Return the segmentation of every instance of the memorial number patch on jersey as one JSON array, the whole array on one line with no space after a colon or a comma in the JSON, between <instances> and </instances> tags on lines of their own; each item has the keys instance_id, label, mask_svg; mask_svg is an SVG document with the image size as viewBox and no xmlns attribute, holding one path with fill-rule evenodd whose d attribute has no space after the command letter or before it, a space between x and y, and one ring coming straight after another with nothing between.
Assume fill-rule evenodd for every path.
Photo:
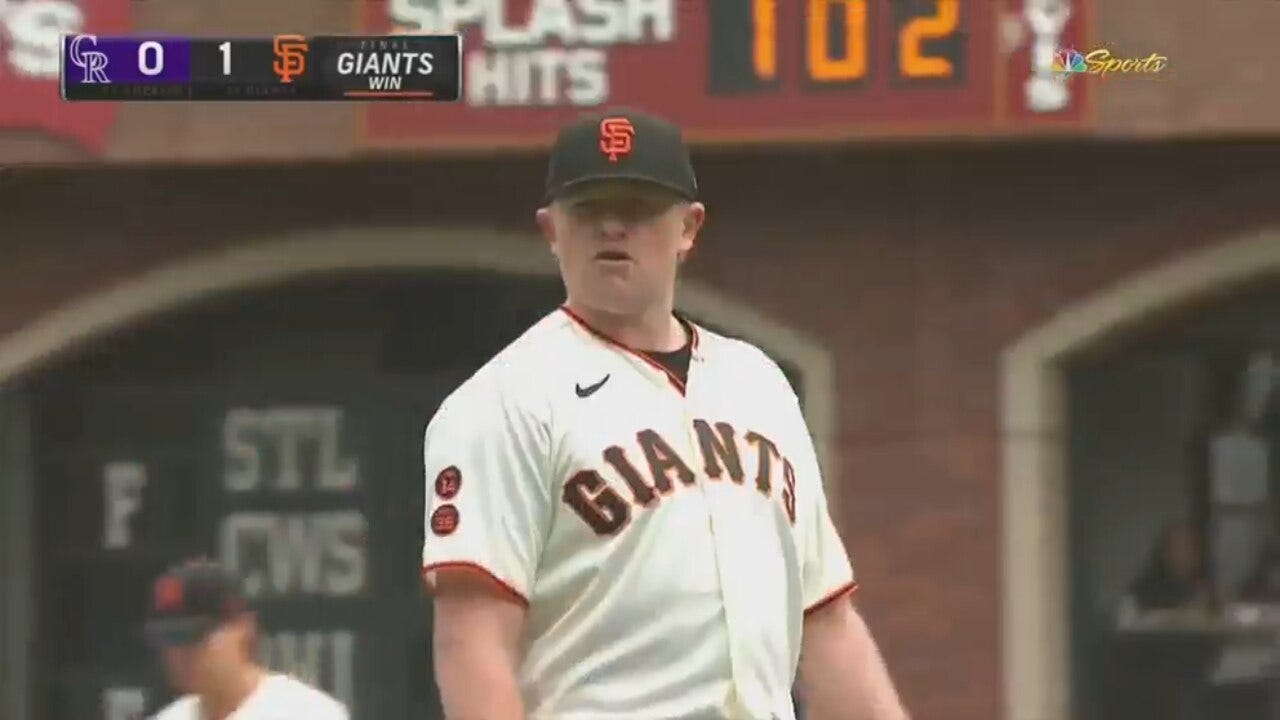
<instances>
[{"instance_id":1,"label":"memorial number patch on jersey","mask_svg":"<svg viewBox=\"0 0 1280 720\"><path fill-rule=\"evenodd\" d=\"M433 533L439 536L447 536L456 531L460 522L460 513L456 506L450 504L446 504L438 507L432 514L430 520L430 525Z\"/></svg>"},{"instance_id":2,"label":"memorial number patch on jersey","mask_svg":"<svg viewBox=\"0 0 1280 720\"><path fill-rule=\"evenodd\" d=\"M462 476L460 470L455 466L449 466L441 471L438 475L435 481L435 492L438 497L443 500L450 500L456 497L461 488Z\"/></svg>"}]
</instances>

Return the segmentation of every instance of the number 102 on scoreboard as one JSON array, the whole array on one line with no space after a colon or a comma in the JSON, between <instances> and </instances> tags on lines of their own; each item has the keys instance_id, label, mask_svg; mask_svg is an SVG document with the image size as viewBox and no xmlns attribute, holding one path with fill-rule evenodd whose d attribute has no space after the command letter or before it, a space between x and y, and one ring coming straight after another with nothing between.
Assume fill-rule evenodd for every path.
<instances>
[{"instance_id":1,"label":"number 102 on scoreboard","mask_svg":"<svg viewBox=\"0 0 1280 720\"><path fill-rule=\"evenodd\" d=\"M951 85L963 83L968 45L965 10L972 0L707 0L713 18L709 47L710 85L713 93L725 95L778 92L788 80L806 90L859 89L878 72L894 85ZM889 67L876 69L876 58L887 58ZM889 45L887 54L875 50L878 41ZM783 67L793 68L787 78Z\"/></svg>"}]
</instances>

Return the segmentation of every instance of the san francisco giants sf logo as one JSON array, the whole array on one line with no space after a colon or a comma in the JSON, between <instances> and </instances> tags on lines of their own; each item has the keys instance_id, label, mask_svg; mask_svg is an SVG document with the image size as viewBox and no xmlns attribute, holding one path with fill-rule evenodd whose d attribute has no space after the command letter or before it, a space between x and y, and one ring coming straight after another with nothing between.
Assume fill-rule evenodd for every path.
<instances>
[{"instance_id":1,"label":"san francisco giants sf logo","mask_svg":"<svg viewBox=\"0 0 1280 720\"><path fill-rule=\"evenodd\" d=\"M276 35L274 39L274 48L275 60L273 64L273 71L282 83L291 83L293 78L304 73L306 69L306 54L309 48L304 36L298 35Z\"/></svg>"},{"instance_id":2,"label":"san francisco giants sf logo","mask_svg":"<svg viewBox=\"0 0 1280 720\"><path fill-rule=\"evenodd\" d=\"M629 154L632 150L632 143L635 132L635 128L627 117L612 117L601 120L600 129L600 148L603 154L608 157L611 162L617 162L620 157Z\"/></svg>"}]
</instances>

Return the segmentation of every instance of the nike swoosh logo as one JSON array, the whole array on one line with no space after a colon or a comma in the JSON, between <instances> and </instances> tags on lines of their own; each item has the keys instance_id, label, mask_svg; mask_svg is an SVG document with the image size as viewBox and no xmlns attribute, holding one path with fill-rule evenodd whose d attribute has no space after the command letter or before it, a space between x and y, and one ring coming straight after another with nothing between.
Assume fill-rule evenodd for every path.
<instances>
[{"instance_id":1,"label":"nike swoosh logo","mask_svg":"<svg viewBox=\"0 0 1280 720\"><path fill-rule=\"evenodd\" d=\"M584 388L580 384L575 384L575 389L576 393L579 398L586 398L590 396L600 389L610 378L610 374L606 374L602 379L595 383Z\"/></svg>"}]
</instances>

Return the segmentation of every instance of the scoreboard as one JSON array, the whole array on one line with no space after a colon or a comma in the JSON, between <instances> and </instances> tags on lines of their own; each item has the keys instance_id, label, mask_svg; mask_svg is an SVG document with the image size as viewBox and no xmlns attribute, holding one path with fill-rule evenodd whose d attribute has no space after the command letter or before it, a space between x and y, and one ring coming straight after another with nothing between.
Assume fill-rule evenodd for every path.
<instances>
[{"instance_id":1,"label":"scoreboard","mask_svg":"<svg viewBox=\"0 0 1280 720\"><path fill-rule=\"evenodd\" d=\"M67 101L194 100L199 101L262 100L363 101L368 100L455 101L461 93L461 36L452 35L329 36L278 35L267 38L214 38L71 35L63 37L61 60L61 93Z\"/></svg>"},{"instance_id":2,"label":"scoreboard","mask_svg":"<svg viewBox=\"0 0 1280 720\"><path fill-rule=\"evenodd\" d=\"M437 149L455 152L543 147L561 126L582 113L610 106L640 107L680 124L691 143L832 142L877 137L974 137L1084 129L1092 120L1092 92L1086 79L1055 73L1043 60L1046 48L1091 48L1092 0L534 0L425 0L421 2L355 2L350 35L269 35L258 37L163 37L141 30L130 36L74 35L63 37L60 61L62 97L68 100L391 100L355 106L355 145L368 149ZM61 115L72 120L105 110L100 104Z\"/></svg>"},{"instance_id":3,"label":"scoreboard","mask_svg":"<svg viewBox=\"0 0 1280 720\"><path fill-rule=\"evenodd\" d=\"M617 0L566 3L562 0L433 0L429 2L358 2L360 33L460 32L464 38L463 97L456 103L369 103L359 107L359 142L367 149L493 150L544 147L559 127L584 111L611 106L641 107L680 125L691 143L837 142L872 138L975 137L1076 128L1090 122L1089 83L1038 67L1044 48L1093 47L1087 32L1092 13L1091 0Z\"/></svg>"}]
</instances>

